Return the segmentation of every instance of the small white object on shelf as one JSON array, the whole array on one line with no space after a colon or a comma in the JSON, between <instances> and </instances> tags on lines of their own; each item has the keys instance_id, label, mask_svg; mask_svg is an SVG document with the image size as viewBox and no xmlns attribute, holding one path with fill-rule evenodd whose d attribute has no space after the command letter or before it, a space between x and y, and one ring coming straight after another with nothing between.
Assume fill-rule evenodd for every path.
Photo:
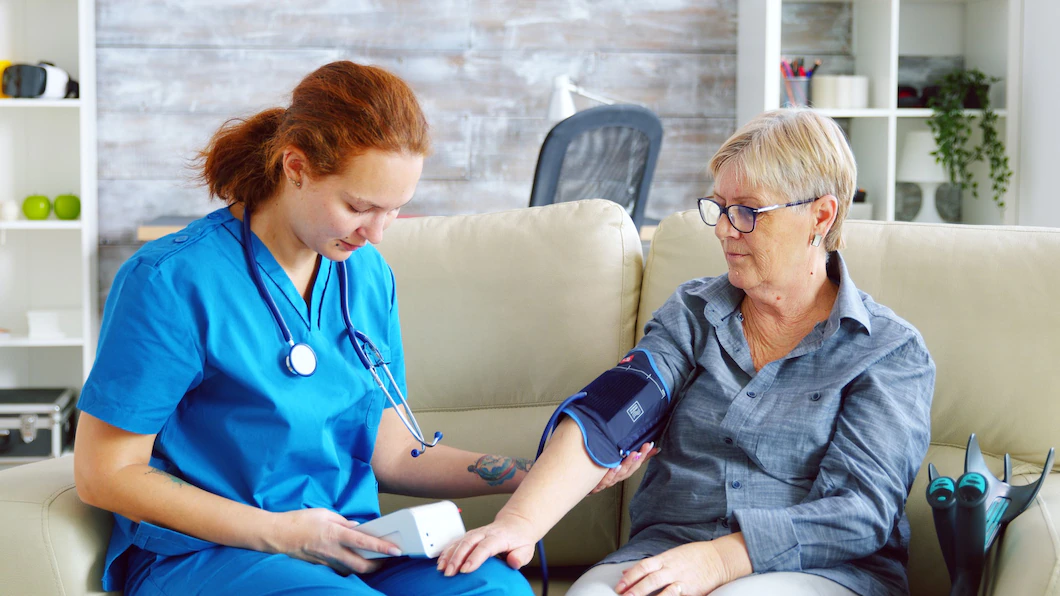
<instances>
[{"instance_id":1,"label":"small white object on shelf","mask_svg":"<svg viewBox=\"0 0 1060 596\"><path fill-rule=\"evenodd\" d=\"M19 213L19 205L14 201L8 200L0 201L0 221L14 221L18 219Z\"/></svg>"},{"instance_id":2,"label":"small white object on shelf","mask_svg":"<svg viewBox=\"0 0 1060 596\"><path fill-rule=\"evenodd\" d=\"M819 109L862 110L868 108L869 100L869 80L868 76L846 75L819 75L812 77L812 84L811 105Z\"/></svg>"},{"instance_id":3,"label":"small white object on shelf","mask_svg":"<svg viewBox=\"0 0 1060 596\"><path fill-rule=\"evenodd\" d=\"M28 324L28 338L32 340L60 339L80 336L80 309L54 309L52 310L31 310L26 313Z\"/></svg>"},{"instance_id":4,"label":"small white object on shelf","mask_svg":"<svg viewBox=\"0 0 1060 596\"><path fill-rule=\"evenodd\" d=\"M935 195L938 188L942 183L948 182L948 177L942 166L931 153L936 150L937 146L932 131L911 131L905 135L896 177L898 181L916 183L920 185L922 196L921 207L914 221L928 223L943 223L935 205Z\"/></svg>"}]
</instances>

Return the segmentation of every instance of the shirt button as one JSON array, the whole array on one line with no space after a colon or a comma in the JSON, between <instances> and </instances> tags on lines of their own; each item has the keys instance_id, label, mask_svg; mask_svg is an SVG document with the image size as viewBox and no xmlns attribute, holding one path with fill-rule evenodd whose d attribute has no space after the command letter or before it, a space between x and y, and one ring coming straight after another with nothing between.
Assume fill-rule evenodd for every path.
<instances>
[{"instance_id":1,"label":"shirt button","mask_svg":"<svg viewBox=\"0 0 1060 596\"><path fill-rule=\"evenodd\" d=\"M721 518L720 523L722 527L727 528L729 527L729 523L727 519L728 518Z\"/></svg>"},{"instance_id":2,"label":"shirt button","mask_svg":"<svg viewBox=\"0 0 1060 596\"><path fill-rule=\"evenodd\" d=\"M811 401L816 401L820 400L821 396L820 392L816 392L810 397Z\"/></svg>"},{"instance_id":3,"label":"shirt button","mask_svg":"<svg viewBox=\"0 0 1060 596\"><path fill-rule=\"evenodd\" d=\"M750 398L755 398L757 395L757 393L753 391L749 391L745 394Z\"/></svg>"},{"instance_id":4,"label":"shirt button","mask_svg":"<svg viewBox=\"0 0 1060 596\"><path fill-rule=\"evenodd\" d=\"M179 235L181 236L176 236L173 240L174 243L182 243L188 240L188 236L184 235Z\"/></svg>"},{"instance_id":5,"label":"shirt button","mask_svg":"<svg viewBox=\"0 0 1060 596\"><path fill-rule=\"evenodd\" d=\"M215 220L220 218L221 214L217 212L213 212L208 215L209 220L210 219L214 219Z\"/></svg>"},{"instance_id":6,"label":"shirt button","mask_svg":"<svg viewBox=\"0 0 1060 596\"><path fill-rule=\"evenodd\" d=\"M725 444L730 445L732 445L734 441L733 440L732 438L728 437L727 436L724 440Z\"/></svg>"},{"instance_id":7,"label":"shirt button","mask_svg":"<svg viewBox=\"0 0 1060 596\"><path fill-rule=\"evenodd\" d=\"M731 484L732 488L736 489L740 489L742 485L738 480L734 480Z\"/></svg>"}]
</instances>

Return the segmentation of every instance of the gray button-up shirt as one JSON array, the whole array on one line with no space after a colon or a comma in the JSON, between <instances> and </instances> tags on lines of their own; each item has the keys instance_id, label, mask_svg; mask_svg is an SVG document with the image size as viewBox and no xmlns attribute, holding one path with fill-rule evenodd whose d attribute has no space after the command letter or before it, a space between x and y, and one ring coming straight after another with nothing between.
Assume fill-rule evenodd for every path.
<instances>
[{"instance_id":1,"label":"gray button-up shirt","mask_svg":"<svg viewBox=\"0 0 1060 596\"><path fill-rule=\"evenodd\" d=\"M601 562L608 563L641 559L690 542L710 540L742 530L755 572L800 571L827 577L858 593L875 595L908 593L907 572L909 525L904 510L905 500L928 447L935 366L917 329L855 287L838 252L830 254L828 276L840 289L828 320L817 325L788 355L755 371L738 307L745 293L730 284L727 276L698 279L683 284L655 314L638 346L650 352L676 398L668 426L659 440L662 452L650 461L641 486L631 502L631 541Z\"/></svg>"}]
</instances>

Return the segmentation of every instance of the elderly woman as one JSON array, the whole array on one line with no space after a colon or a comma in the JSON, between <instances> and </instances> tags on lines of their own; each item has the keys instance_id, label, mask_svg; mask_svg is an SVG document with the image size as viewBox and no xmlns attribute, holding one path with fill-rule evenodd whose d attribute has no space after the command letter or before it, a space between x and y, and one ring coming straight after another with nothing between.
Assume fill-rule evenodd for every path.
<instances>
[{"instance_id":1,"label":"elderly woman","mask_svg":"<svg viewBox=\"0 0 1060 596\"><path fill-rule=\"evenodd\" d=\"M568 595L622 594L632 596L802 594L830 595L907 593L908 524L904 503L927 448L935 368L918 330L854 286L840 253L842 224L855 190L856 165L842 131L832 120L803 109L765 112L736 132L710 161L715 194L699 200L700 215L719 240L729 274L682 284L650 321L637 348L650 352L674 398L668 425L631 505L631 540L579 579ZM528 563L535 542L606 475L586 454L579 428L566 418L528 476L492 524L473 531L443 554L438 566L448 574L471 571L493 554L506 553L511 567Z\"/></svg>"}]
</instances>

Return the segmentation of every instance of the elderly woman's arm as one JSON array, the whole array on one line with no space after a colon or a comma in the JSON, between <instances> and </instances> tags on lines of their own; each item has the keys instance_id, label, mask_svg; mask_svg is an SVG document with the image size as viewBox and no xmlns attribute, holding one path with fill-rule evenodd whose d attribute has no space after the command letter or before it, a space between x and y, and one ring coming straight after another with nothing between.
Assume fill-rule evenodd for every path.
<instances>
[{"instance_id":1,"label":"elderly woman's arm","mask_svg":"<svg viewBox=\"0 0 1060 596\"><path fill-rule=\"evenodd\" d=\"M930 437L930 408L934 387L935 367L920 337L910 337L847 386L832 441L821 463L819 475L803 503L782 509L737 508L734 512L744 537L755 572L799 570L832 566L872 554L884 546L903 513L905 500L927 450Z\"/></svg>"},{"instance_id":2,"label":"elderly woman's arm","mask_svg":"<svg viewBox=\"0 0 1060 596\"><path fill-rule=\"evenodd\" d=\"M607 469L594 463L585 450L578 426L568 418L559 424L549 444L507 504L498 513L493 523L469 532L457 542L446 548L438 559L437 568L449 576L459 572L467 573L475 570L487 559L497 554L508 553L507 562L513 568L520 568L532 559L534 546L555 523L581 500L604 476Z\"/></svg>"},{"instance_id":3,"label":"elderly woman's arm","mask_svg":"<svg viewBox=\"0 0 1060 596\"><path fill-rule=\"evenodd\" d=\"M608 469L595 464L587 452L578 425L566 417L558 426L546 448L504 508L498 513L493 523L469 532L459 541L448 547L439 558L438 569L450 574L475 571L488 557L508 552L507 561L511 567L522 567L532 558L534 544L556 523L604 479ZM679 289L655 314L646 327L646 335L636 347L650 352L672 396L681 387L695 366L693 329L696 309L702 307L688 302L696 299Z\"/></svg>"}]
</instances>

